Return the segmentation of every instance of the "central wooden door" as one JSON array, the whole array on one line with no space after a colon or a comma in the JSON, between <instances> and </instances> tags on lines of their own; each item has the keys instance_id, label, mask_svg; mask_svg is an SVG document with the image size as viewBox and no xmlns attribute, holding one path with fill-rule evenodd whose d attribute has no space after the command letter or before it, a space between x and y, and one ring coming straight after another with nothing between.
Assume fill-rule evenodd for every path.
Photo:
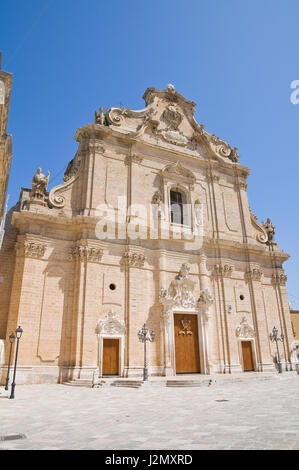
<instances>
[{"instance_id":1,"label":"central wooden door","mask_svg":"<svg viewBox=\"0 0 299 470\"><path fill-rule=\"evenodd\" d=\"M176 373L200 373L200 368L199 344L198 335L198 319L197 315L185 314L174 314L175 351Z\"/></svg>"},{"instance_id":2,"label":"central wooden door","mask_svg":"<svg viewBox=\"0 0 299 470\"><path fill-rule=\"evenodd\" d=\"M243 367L244 371L252 371L254 370L254 366L252 354L252 350L251 341L242 341L242 349L243 363Z\"/></svg>"},{"instance_id":3,"label":"central wooden door","mask_svg":"<svg viewBox=\"0 0 299 470\"><path fill-rule=\"evenodd\" d=\"M113 338L103 338L103 368L102 375L119 375L119 339Z\"/></svg>"}]
</instances>

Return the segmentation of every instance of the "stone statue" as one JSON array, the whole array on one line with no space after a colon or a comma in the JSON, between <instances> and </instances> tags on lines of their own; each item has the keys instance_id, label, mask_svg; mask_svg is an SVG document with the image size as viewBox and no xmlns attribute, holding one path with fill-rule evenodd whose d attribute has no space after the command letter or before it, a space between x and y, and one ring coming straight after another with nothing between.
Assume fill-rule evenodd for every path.
<instances>
[{"instance_id":1,"label":"stone statue","mask_svg":"<svg viewBox=\"0 0 299 470\"><path fill-rule=\"evenodd\" d=\"M42 173L42 169L38 167L37 171L32 180L32 185L31 198L33 199L44 200L46 195L50 172L48 171L46 176Z\"/></svg>"},{"instance_id":2,"label":"stone statue","mask_svg":"<svg viewBox=\"0 0 299 470\"><path fill-rule=\"evenodd\" d=\"M167 83L167 90L172 93L176 92L175 91L175 89L174 85L173 85L169 83L168 85Z\"/></svg>"},{"instance_id":3,"label":"stone statue","mask_svg":"<svg viewBox=\"0 0 299 470\"><path fill-rule=\"evenodd\" d=\"M162 287L161 286L160 293L160 299L167 299L168 297L168 290Z\"/></svg>"},{"instance_id":4,"label":"stone statue","mask_svg":"<svg viewBox=\"0 0 299 470\"><path fill-rule=\"evenodd\" d=\"M208 289L203 289L202 291L201 289L200 295L197 302L198 307L201 309L204 314L205 320L206 321L208 321L210 317L210 311L209 313L210 308L213 303L213 300L211 295Z\"/></svg>"},{"instance_id":5,"label":"stone statue","mask_svg":"<svg viewBox=\"0 0 299 470\"><path fill-rule=\"evenodd\" d=\"M194 205L196 220L196 224L200 226L202 225L202 203L201 205L200 200L196 200Z\"/></svg>"},{"instance_id":6,"label":"stone statue","mask_svg":"<svg viewBox=\"0 0 299 470\"><path fill-rule=\"evenodd\" d=\"M271 222L270 218L267 218L267 219L266 223L262 222L264 228L268 236L268 242L270 243L273 241L275 233L275 227Z\"/></svg>"},{"instance_id":7,"label":"stone statue","mask_svg":"<svg viewBox=\"0 0 299 470\"><path fill-rule=\"evenodd\" d=\"M237 150L238 152L238 148L236 147L234 147L231 151L230 157L228 157L232 160L230 161L237 162L238 162L239 156Z\"/></svg>"},{"instance_id":8,"label":"stone statue","mask_svg":"<svg viewBox=\"0 0 299 470\"><path fill-rule=\"evenodd\" d=\"M161 206L163 197L162 196L161 192L159 190L155 192L152 198L152 204L157 204L159 208Z\"/></svg>"},{"instance_id":9,"label":"stone statue","mask_svg":"<svg viewBox=\"0 0 299 470\"><path fill-rule=\"evenodd\" d=\"M105 108L101 107L99 108L99 112L96 111L95 114L95 123L103 125L105 125L105 118L104 109Z\"/></svg>"},{"instance_id":10,"label":"stone statue","mask_svg":"<svg viewBox=\"0 0 299 470\"><path fill-rule=\"evenodd\" d=\"M178 274L176 277L177 280L186 279L187 279L189 274L190 268L187 263L182 264L182 265Z\"/></svg>"}]
</instances>

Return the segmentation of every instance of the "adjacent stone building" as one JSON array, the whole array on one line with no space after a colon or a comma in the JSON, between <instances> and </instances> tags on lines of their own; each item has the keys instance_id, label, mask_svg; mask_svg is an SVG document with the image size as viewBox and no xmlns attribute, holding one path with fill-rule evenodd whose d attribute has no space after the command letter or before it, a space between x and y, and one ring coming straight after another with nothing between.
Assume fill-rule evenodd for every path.
<instances>
[{"instance_id":1,"label":"adjacent stone building","mask_svg":"<svg viewBox=\"0 0 299 470\"><path fill-rule=\"evenodd\" d=\"M12 75L9 73L1 70L1 51L0 54L0 222L3 215L8 182L12 156L12 139L11 135L7 135L7 127L9 110L12 81Z\"/></svg>"},{"instance_id":2,"label":"adjacent stone building","mask_svg":"<svg viewBox=\"0 0 299 470\"><path fill-rule=\"evenodd\" d=\"M78 146L77 154L67 167L62 183L48 191L49 171L45 176L39 168L32 179L32 189L22 189L20 199L12 212L0 258L0 337L6 341L2 370L2 382L5 376L8 357L8 336L20 324L24 331L20 344L18 380L29 382L53 382L107 375L118 375L124 377L142 376L143 346L138 337L138 332L145 322L156 338L148 346L149 374L171 376L181 373L197 373L208 374L275 370L275 348L268 336L274 325L284 332L285 338L281 351L284 369L291 370L294 366L294 345L283 263L290 256L281 250L274 240L274 227L270 221L260 224L248 205L246 180L250 169L240 164L237 150L221 139L208 133L194 119L195 104L178 93L171 84L165 90L147 89L144 95L146 107L139 111L121 108L100 109L95 115L95 122L78 129L75 136Z\"/></svg>"},{"instance_id":3,"label":"adjacent stone building","mask_svg":"<svg viewBox=\"0 0 299 470\"><path fill-rule=\"evenodd\" d=\"M299 314L299 310L290 310L292 326L293 330L294 338L294 349L296 349L298 360L299 358Z\"/></svg>"}]
</instances>

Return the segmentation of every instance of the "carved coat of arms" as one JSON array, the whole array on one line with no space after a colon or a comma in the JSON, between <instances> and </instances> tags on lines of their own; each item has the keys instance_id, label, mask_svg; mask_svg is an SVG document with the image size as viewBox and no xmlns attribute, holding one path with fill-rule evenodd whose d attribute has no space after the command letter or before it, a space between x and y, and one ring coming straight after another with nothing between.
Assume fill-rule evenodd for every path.
<instances>
[{"instance_id":1,"label":"carved coat of arms","mask_svg":"<svg viewBox=\"0 0 299 470\"><path fill-rule=\"evenodd\" d=\"M181 146L185 146L188 144L188 140L184 134L178 129L183 119L183 116L174 105L170 104L165 109L162 114L163 121L166 122L166 127L160 129L160 124L154 131L155 134L159 135L166 141L173 144Z\"/></svg>"},{"instance_id":2,"label":"carved coat of arms","mask_svg":"<svg viewBox=\"0 0 299 470\"><path fill-rule=\"evenodd\" d=\"M171 105L170 105L166 107L162 115L162 116L172 128L176 130L180 124L182 120L182 117L181 113L177 110L175 106Z\"/></svg>"},{"instance_id":3,"label":"carved coat of arms","mask_svg":"<svg viewBox=\"0 0 299 470\"><path fill-rule=\"evenodd\" d=\"M179 330L178 335L192 335L193 333L191 330L191 320L187 318L183 317L185 318L181 319L182 328L183 329Z\"/></svg>"}]
</instances>

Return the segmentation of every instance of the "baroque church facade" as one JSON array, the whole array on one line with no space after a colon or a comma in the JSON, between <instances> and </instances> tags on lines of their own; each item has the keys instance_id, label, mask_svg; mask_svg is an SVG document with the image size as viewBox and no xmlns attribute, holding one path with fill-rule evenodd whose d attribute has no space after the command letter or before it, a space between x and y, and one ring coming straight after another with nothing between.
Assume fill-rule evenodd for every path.
<instances>
[{"instance_id":1,"label":"baroque church facade","mask_svg":"<svg viewBox=\"0 0 299 470\"><path fill-rule=\"evenodd\" d=\"M237 150L221 139L208 133L194 119L195 104L178 93L171 84L164 90L148 88L144 94L145 108L138 111L121 108L100 109L95 115L95 122L77 130L74 138L78 143L77 153L68 166L61 184L48 191L49 174L39 168L33 178L31 189L22 189L19 202L9 213L3 247L0 253L0 336L3 346L1 370L3 383L6 374L10 335L20 324L24 331L20 344L18 380L26 383L60 382L106 376L141 377L143 372L143 346L137 334L145 323L155 334L155 340L147 345L149 375L172 376L189 373L209 374L275 370L275 347L268 336L275 325L286 336L280 350L284 370L294 369L293 337L283 264L289 257L274 241L275 228L270 221L260 224L248 205L247 186L248 168L240 164Z\"/></svg>"}]
</instances>

